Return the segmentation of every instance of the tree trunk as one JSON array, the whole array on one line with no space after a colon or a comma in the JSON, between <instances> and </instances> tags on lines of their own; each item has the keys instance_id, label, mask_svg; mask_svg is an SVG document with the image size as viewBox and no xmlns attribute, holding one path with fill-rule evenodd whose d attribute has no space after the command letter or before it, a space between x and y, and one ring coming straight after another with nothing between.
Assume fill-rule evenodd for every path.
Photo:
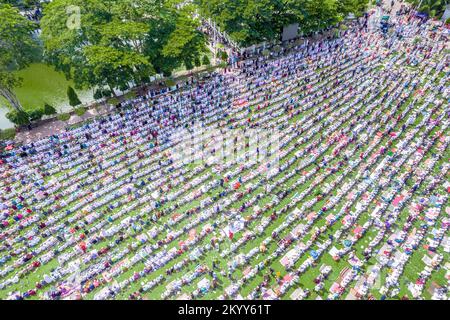
<instances>
[{"instance_id":1,"label":"tree trunk","mask_svg":"<svg viewBox=\"0 0 450 320\"><path fill-rule=\"evenodd\" d=\"M108 87L109 87L111 92L114 97L117 97L117 94L115 92L113 87L109 84L108 83Z\"/></svg>"},{"instance_id":2,"label":"tree trunk","mask_svg":"<svg viewBox=\"0 0 450 320\"><path fill-rule=\"evenodd\" d=\"M0 95L6 99L12 107L18 111L23 111L22 105L20 103L16 96L10 89L2 87L0 87Z\"/></svg>"}]
</instances>

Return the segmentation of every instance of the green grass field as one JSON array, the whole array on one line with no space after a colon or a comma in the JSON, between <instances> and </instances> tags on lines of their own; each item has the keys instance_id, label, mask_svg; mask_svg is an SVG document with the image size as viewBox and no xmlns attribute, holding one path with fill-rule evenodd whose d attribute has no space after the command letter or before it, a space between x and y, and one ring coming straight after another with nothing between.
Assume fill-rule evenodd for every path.
<instances>
[{"instance_id":1,"label":"green grass field","mask_svg":"<svg viewBox=\"0 0 450 320\"><path fill-rule=\"evenodd\" d=\"M68 105L68 101L66 93L68 85L74 87L73 81L67 80L63 74L57 71L52 67L42 63L35 63L22 70L18 71L18 74L23 80L22 86L14 90L25 110L31 110L43 106L45 102L53 105L58 110L61 108L65 109ZM83 90L85 91L76 90L79 97L82 102L90 101L93 93L89 90ZM1 102L2 106L6 106L6 101L2 100Z\"/></svg>"},{"instance_id":2,"label":"green grass field","mask_svg":"<svg viewBox=\"0 0 450 320\"><path fill-rule=\"evenodd\" d=\"M30 110L44 105L44 103L48 103L54 106L58 109L63 108L68 104L66 93L68 85L73 87L74 85L72 81L68 81L62 73L55 71L53 67L47 65L42 63L36 63L31 65L27 68L18 72L19 76L23 78L23 85L15 90L15 91L20 101L26 110ZM91 93L88 89L87 91L77 91L79 97L82 102L89 100Z\"/></svg>"},{"instance_id":3,"label":"green grass field","mask_svg":"<svg viewBox=\"0 0 450 320\"><path fill-rule=\"evenodd\" d=\"M56 108L58 112L70 110L66 93L68 85L74 87L73 81L68 81L62 73L56 71L54 68L43 63L35 63L22 70L18 71L18 75L23 79L22 87L17 87L15 91L19 99L25 110L32 110L36 108L41 108L46 102ZM7 105L7 101L0 97L0 129L8 128L13 126L5 117ZM92 100L92 90L76 90L79 98L84 103Z\"/></svg>"}]
</instances>

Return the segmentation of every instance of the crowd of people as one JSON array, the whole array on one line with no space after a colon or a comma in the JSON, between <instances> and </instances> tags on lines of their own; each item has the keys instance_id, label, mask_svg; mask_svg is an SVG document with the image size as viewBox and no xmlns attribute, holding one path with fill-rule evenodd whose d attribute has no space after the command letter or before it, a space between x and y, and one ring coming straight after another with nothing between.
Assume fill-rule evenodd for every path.
<instances>
[{"instance_id":1,"label":"crowd of people","mask_svg":"<svg viewBox=\"0 0 450 320\"><path fill-rule=\"evenodd\" d=\"M450 100L448 39L440 22L419 20L409 15L400 15L392 32L385 34L367 29L366 17L354 22L339 38L331 39L294 41L267 56L256 54L241 57L235 66L201 79L191 78L175 88L150 92L121 104L119 110L58 134L24 145L9 145L0 156L0 298L8 299L244 299L383 299L399 297L445 299L449 298L450 208L447 201L450 185L448 181L449 105ZM258 148L247 149L233 161L211 163L182 160L176 157L176 145L190 146L189 152L196 155L205 147L191 144L202 132L199 128L220 130L277 129L281 134L280 148L276 150L277 166L270 159L259 161L258 156L272 141L262 141ZM176 135L182 127L190 134Z\"/></svg>"}]
</instances>

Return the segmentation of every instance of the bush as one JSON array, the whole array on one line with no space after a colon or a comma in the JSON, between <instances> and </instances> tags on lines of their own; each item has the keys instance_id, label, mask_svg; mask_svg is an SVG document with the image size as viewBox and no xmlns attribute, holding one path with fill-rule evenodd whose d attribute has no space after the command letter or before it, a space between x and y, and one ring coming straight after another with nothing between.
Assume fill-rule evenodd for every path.
<instances>
[{"instance_id":1,"label":"bush","mask_svg":"<svg viewBox=\"0 0 450 320\"><path fill-rule=\"evenodd\" d=\"M219 56L222 61L226 61L228 59L228 55L226 51L220 51Z\"/></svg>"},{"instance_id":2,"label":"bush","mask_svg":"<svg viewBox=\"0 0 450 320\"><path fill-rule=\"evenodd\" d=\"M176 82L172 79L167 79L165 82L166 86L171 87L175 86L176 84Z\"/></svg>"},{"instance_id":3,"label":"bush","mask_svg":"<svg viewBox=\"0 0 450 320\"><path fill-rule=\"evenodd\" d=\"M210 60L208 56L206 55L204 55L202 59L202 64L205 65L210 65Z\"/></svg>"},{"instance_id":4,"label":"bush","mask_svg":"<svg viewBox=\"0 0 450 320\"><path fill-rule=\"evenodd\" d=\"M96 89L93 95L93 97L96 101L97 100L101 99L103 97L103 93L101 89Z\"/></svg>"},{"instance_id":5,"label":"bush","mask_svg":"<svg viewBox=\"0 0 450 320\"><path fill-rule=\"evenodd\" d=\"M144 76L141 76L139 80L139 84L146 84L151 82L150 76L146 75L142 75Z\"/></svg>"},{"instance_id":6,"label":"bush","mask_svg":"<svg viewBox=\"0 0 450 320\"><path fill-rule=\"evenodd\" d=\"M81 102L78 97L74 89L70 86L69 86L67 90L67 95L69 100L69 104L73 107L77 106L81 104Z\"/></svg>"},{"instance_id":7,"label":"bush","mask_svg":"<svg viewBox=\"0 0 450 320\"><path fill-rule=\"evenodd\" d=\"M83 106L81 107L79 107L74 110L75 114L79 116L81 116L85 114L87 110L87 108Z\"/></svg>"},{"instance_id":8,"label":"bush","mask_svg":"<svg viewBox=\"0 0 450 320\"><path fill-rule=\"evenodd\" d=\"M185 60L187 61L184 61L184 64L187 71L188 69L188 71L193 69L194 67L192 63L193 62L189 60Z\"/></svg>"},{"instance_id":9,"label":"bush","mask_svg":"<svg viewBox=\"0 0 450 320\"><path fill-rule=\"evenodd\" d=\"M197 68L201 66L201 62L198 56L197 55L194 59L194 64L196 68L197 66Z\"/></svg>"},{"instance_id":10,"label":"bush","mask_svg":"<svg viewBox=\"0 0 450 320\"><path fill-rule=\"evenodd\" d=\"M14 111L11 111L6 114L6 118L16 125L20 126L24 125L29 124L29 116L26 112L22 111L12 110Z\"/></svg>"},{"instance_id":11,"label":"bush","mask_svg":"<svg viewBox=\"0 0 450 320\"><path fill-rule=\"evenodd\" d=\"M108 98L106 97L110 97L112 96L112 92L110 90L106 89L102 90L102 96Z\"/></svg>"},{"instance_id":12,"label":"bush","mask_svg":"<svg viewBox=\"0 0 450 320\"><path fill-rule=\"evenodd\" d=\"M16 135L15 129L12 128L8 129L0 130L0 140L8 141L9 140L13 140L15 137L15 133Z\"/></svg>"},{"instance_id":13,"label":"bush","mask_svg":"<svg viewBox=\"0 0 450 320\"><path fill-rule=\"evenodd\" d=\"M108 101L108 104L115 106L119 103L119 101L116 97L112 97L114 98L110 98Z\"/></svg>"},{"instance_id":14,"label":"bush","mask_svg":"<svg viewBox=\"0 0 450 320\"><path fill-rule=\"evenodd\" d=\"M164 77L170 77L172 75L172 71L170 70L163 70L162 74L163 74Z\"/></svg>"},{"instance_id":15,"label":"bush","mask_svg":"<svg viewBox=\"0 0 450 320\"><path fill-rule=\"evenodd\" d=\"M68 113L62 113L58 115L58 119L62 121L66 121L70 119L70 114Z\"/></svg>"},{"instance_id":16,"label":"bush","mask_svg":"<svg viewBox=\"0 0 450 320\"><path fill-rule=\"evenodd\" d=\"M32 121L36 121L41 119L42 118L44 114L44 110L40 108L38 109L34 109L30 111L27 112L30 120Z\"/></svg>"},{"instance_id":17,"label":"bush","mask_svg":"<svg viewBox=\"0 0 450 320\"><path fill-rule=\"evenodd\" d=\"M281 46L277 45L275 46L274 46L273 50L275 53L279 53L281 50Z\"/></svg>"},{"instance_id":18,"label":"bush","mask_svg":"<svg viewBox=\"0 0 450 320\"><path fill-rule=\"evenodd\" d=\"M446 24L450 25L450 18L447 18L445 22L445 24Z\"/></svg>"},{"instance_id":19,"label":"bush","mask_svg":"<svg viewBox=\"0 0 450 320\"><path fill-rule=\"evenodd\" d=\"M128 84L124 83L119 86L119 90L123 92L124 91L128 90L129 88Z\"/></svg>"},{"instance_id":20,"label":"bush","mask_svg":"<svg viewBox=\"0 0 450 320\"><path fill-rule=\"evenodd\" d=\"M48 116L53 115L57 113L56 109L52 106L46 103L44 105L43 113Z\"/></svg>"},{"instance_id":21,"label":"bush","mask_svg":"<svg viewBox=\"0 0 450 320\"><path fill-rule=\"evenodd\" d=\"M126 98L124 99L130 100L135 98L136 97L136 93L133 91L129 91L131 92L126 93L124 97Z\"/></svg>"}]
</instances>

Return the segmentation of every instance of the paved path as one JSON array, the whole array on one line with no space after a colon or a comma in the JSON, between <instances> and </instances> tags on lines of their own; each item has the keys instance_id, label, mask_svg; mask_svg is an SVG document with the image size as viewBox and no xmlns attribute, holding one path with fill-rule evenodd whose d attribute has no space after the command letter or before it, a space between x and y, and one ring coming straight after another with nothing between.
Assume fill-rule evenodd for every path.
<instances>
[{"instance_id":1,"label":"paved path","mask_svg":"<svg viewBox=\"0 0 450 320\"><path fill-rule=\"evenodd\" d=\"M29 143L51 135L60 133L65 131L66 127L84 121L94 118L100 115L104 115L114 111L115 107L110 105L98 105L97 110L94 108L89 109L83 116L72 115L70 119L66 121L55 120L51 122L41 125L30 130L25 129L16 134L15 141L19 143ZM206 67L202 66L193 72L185 71L180 71L176 73L174 79L176 82L192 74L205 72ZM147 88L159 87L158 83L150 86ZM220 68L217 72L224 72Z\"/></svg>"},{"instance_id":2,"label":"paved path","mask_svg":"<svg viewBox=\"0 0 450 320\"><path fill-rule=\"evenodd\" d=\"M51 135L60 133L65 131L66 127L93 118L97 116L106 114L112 111L115 107L106 105L104 106L99 106L97 110L94 108L87 110L83 116L72 115L69 120L65 121L57 120L39 126L30 130L24 130L16 134L15 141L21 143L28 143Z\"/></svg>"}]
</instances>

